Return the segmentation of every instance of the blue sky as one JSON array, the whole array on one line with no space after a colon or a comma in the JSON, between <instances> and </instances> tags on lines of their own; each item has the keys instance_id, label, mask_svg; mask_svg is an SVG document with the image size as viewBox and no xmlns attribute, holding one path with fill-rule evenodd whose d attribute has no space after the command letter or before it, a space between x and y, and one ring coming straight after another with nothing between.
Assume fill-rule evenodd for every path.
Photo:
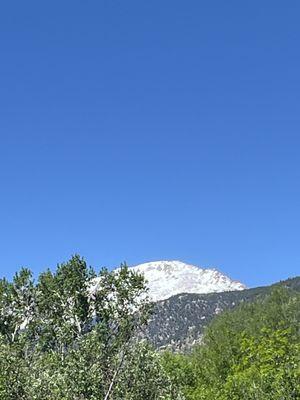
<instances>
[{"instance_id":1,"label":"blue sky","mask_svg":"<svg viewBox=\"0 0 300 400\"><path fill-rule=\"evenodd\" d=\"M266 284L300 273L299 241L300 237L300 107L299 2L265 1L156 1L44 1L3 2L0 7L0 188L1 201L0 216L1 275L9 278L21 266L29 266L35 273L68 259L72 253L80 253L94 266L115 266L124 260L131 264L160 259L176 259L204 266L213 266L250 286Z\"/></svg>"}]
</instances>

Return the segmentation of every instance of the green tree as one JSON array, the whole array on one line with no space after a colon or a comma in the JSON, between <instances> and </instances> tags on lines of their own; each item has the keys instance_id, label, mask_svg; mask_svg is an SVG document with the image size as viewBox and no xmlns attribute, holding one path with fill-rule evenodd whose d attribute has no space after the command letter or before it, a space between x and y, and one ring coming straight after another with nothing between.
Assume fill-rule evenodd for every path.
<instances>
[{"instance_id":1,"label":"green tree","mask_svg":"<svg viewBox=\"0 0 300 400\"><path fill-rule=\"evenodd\" d=\"M234 365L229 373L224 389L227 397L234 400L242 398L246 400L254 400L258 398L269 400L291 400L300 398L300 344L293 334L291 328L278 330L273 330L269 328L263 328L258 337L250 337L244 334L241 340L241 360L238 364Z\"/></svg>"},{"instance_id":2,"label":"green tree","mask_svg":"<svg viewBox=\"0 0 300 400\"><path fill-rule=\"evenodd\" d=\"M217 317L207 329L204 335L201 345L196 347L190 355L183 356L169 355L165 360L173 381L177 382L181 387L187 398L193 400L239 400L294 400L300 398L299 386L300 380L300 355L299 351L300 341L300 295L286 289L277 288L264 300L259 300L255 303L243 305L233 311L226 312Z\"/></svg>"},{"instance_id":3,"label":"green tree","mask_svg":"<svg viewBox=\"0 0 300 400\"><path fill-rule=\"evenodd\" d=\"M60 264L54 272L48 270L40 275L36 286L29 270L23 269L15 276L12 283L0 280L0 400L109 400L134 400L145 398L152 400L168 400L180 398L173 383L169 380L157 354L145 344L141 345L138 340L140 330L147 321L151 307L148 300L144 278L122 265L115 273L102 269L98 277L80 256L75 255L69 262Z\"/></svg>"}]
</instances>

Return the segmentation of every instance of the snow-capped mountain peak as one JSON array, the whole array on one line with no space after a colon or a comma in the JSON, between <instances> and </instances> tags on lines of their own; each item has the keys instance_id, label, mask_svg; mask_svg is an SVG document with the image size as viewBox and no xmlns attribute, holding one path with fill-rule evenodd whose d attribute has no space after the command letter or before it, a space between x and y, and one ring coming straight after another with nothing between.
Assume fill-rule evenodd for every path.
<instances>
[{"instance_id":1,"label":"snow-capped mountain peak","mask_svg":"<svg viewBox=\"0 0 300 400\"><path fill-rule=\"evenodd\" d=\"M129 268L134 271L144 275L149 289L149 295L152 301L157 301L166 299L174 295L182 293L204 293L219 292L239 290L243 290L247 287L238 281L234 281L214 268L202 268L184 263L180 261L157 261L140 264Z\"/></svg>"}]
</instances>

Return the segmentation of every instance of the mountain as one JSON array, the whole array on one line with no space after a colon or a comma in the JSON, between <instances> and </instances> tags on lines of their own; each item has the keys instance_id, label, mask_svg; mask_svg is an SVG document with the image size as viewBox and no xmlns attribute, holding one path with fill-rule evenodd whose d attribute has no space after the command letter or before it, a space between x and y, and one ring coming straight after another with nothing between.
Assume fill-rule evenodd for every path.
<instances>
[{"instance_id":1,"label":"mountain","mask_svg":"<svg viewBox=\"0 0 300 400\"><path fill-rule=\"evenodd\" d=\"M300 291L300 277L284 281L270 286L247 289L242 283L235 281L213 268L201 268L178 261L157 261L137 265L129 268L132 270L145 276L149 290L149 295L154 305L152 315L148 325L140 336L146 338L158 349L169 348L173 350L187 350L195 343L200 342L205 328L215 316L224 311L232 309L242 303L254 301L267 295L276 286L284 286L292 290ZM92 289L96 291L101 283L97 277Z\"/></svg>"},{"instance_id":2,"label":"mountain","mask_svg":"<svg viewBox=\"0 0 300 400\"><path fill-rule=\"evenodd\" d=\"M221 292L236 291L243 290L247 287L240 282L231 280L230 278L215 269L206 269L187 264L180 261L157 261L140 264L129 268L145 276L149 290L149 295L152 301L156 302L167 299L175 295L182 293L195 293L199 294Z\"/></svg>"},{"instance_id":3,"label":"mountain","mask_svg":"<svg viewBox=\"0 0 300 400\"><path fill-rule=\"evenodd\" d=\"M148 338L155 347L160 349L167 348L174 350L187 350L195 343L200 341L205 328L210 323L214 317L225 310L229 310L243 303L252 302L269 294L271 290L277 286L281 286L291 290L300 292L300 277L296 277L270 286L261 287L229 292L202 294L179 294L167 299L155 303L151 320L142 335Z\"/></svg>"}]
</instances>

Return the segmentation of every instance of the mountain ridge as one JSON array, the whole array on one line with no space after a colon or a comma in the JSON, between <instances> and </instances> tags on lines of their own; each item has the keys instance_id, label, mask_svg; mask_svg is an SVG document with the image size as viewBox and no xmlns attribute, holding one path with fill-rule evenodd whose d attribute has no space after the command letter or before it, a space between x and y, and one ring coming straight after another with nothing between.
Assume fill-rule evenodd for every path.
<instances>
[{"instance_id":1,"label":"mountain ridge","mask_svg":"<svg viewBox=\"0 0 300 400\"><path fill-rule=\"evenodd\" d=\"M247 289L244 284L236 280L230 278L216 268L205 268L182 262L178 260L160 260L158 261L152 261L129 267L129 269L137 273L144 275L148 285L150 299L155 302L160 301L181 293L208 293L223 292Z\"/></svg>"},{"instance_id":2,"label":"mountain ridge","mask_svg":"<svg viewBox=\"0 0 300 400\"><path fill-rule=\"evenodd\" d=\"M290 290L300 292L300 276L277 282L268 286L263 286L237 291L201 294L182 293L161 301L155 303L152 315L144 334L149 340L155 348L162 349L182 350L186 351L194 344L201 341L201 338L205 329L213 319L217 315L226 310L232 309L243 303L253 302L268 295L275 287L284 287Z\"/></svg>"}]
</instances>

